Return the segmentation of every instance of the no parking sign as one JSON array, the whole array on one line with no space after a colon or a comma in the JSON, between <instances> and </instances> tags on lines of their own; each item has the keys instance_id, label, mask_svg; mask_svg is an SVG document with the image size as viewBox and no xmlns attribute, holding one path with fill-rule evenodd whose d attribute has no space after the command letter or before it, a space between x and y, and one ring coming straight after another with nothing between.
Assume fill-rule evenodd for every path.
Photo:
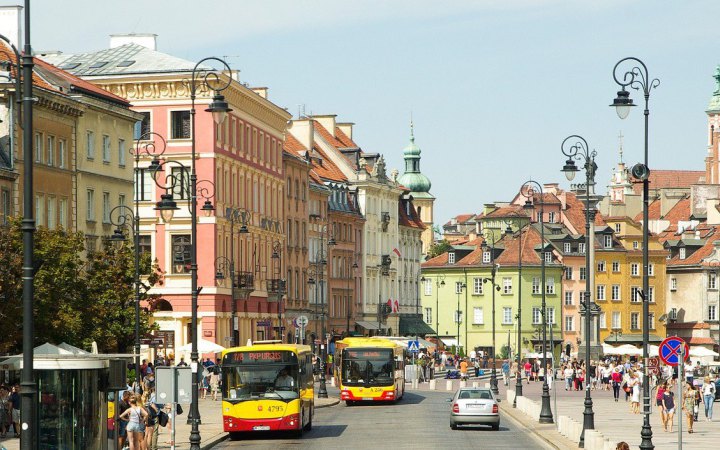
<instances>
[{"instance_id":1,"label":"no parking sign","mask_svg":"<svg viewBox=\"0 0 720 450\"><path fill-rule=\"evenodd\" d=\"M672 336L667 338L660 344L658 353L661 360L666 364L672 366L677 366L680 362L680 358L681 348L684 357L682 361L686 361L689 357L689 347L685 341L681 338L676 336Z\"/></svg>"}]
</instances>

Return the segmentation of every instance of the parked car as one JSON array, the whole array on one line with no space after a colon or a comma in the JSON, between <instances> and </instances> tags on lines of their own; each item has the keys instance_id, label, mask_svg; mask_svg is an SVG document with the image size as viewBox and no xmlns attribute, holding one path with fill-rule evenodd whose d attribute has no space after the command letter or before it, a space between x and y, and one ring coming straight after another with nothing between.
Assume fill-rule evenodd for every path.
<instances>
[{"instance_id":1,"label":"parked car","mask_svg":"<svg viewBox=\"0 0 720 450\"><path fill-rule=\"evenodd\" d=\"M448 400L452 405L450 419L450 428L454 430L460 425L490 425L494 431L499 429L500 421L498 404L491 390L486 388L465 387L458 390L455 394L453 398Z\"/></svg>"}]
</instances>

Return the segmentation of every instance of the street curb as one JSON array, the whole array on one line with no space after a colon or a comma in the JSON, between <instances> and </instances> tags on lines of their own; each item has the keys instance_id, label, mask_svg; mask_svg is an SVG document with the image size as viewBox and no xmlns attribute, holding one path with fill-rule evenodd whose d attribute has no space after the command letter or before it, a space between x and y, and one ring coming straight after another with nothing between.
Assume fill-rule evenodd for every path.
<instances>
[{"instance_id":1,"label":"street curb","mask_svg":"<svg viewBox=\"0 0 720 450\"><path fill-rule=\"evenodd\" d=\"M323 405L317 405L316 404L315 409L330 407L338 405L340 402L340 400L338 399Z\"/></svg>"},{"instance_id":2,"label":"street curb","mask_svg":"<svg viewBox=\"0 0 720 450\"><path fill-rule=\"evenodd\" d=\"M207 443L205 443L201 446L201 450L209 450L213 448L215 446L228 439L229 439L229 436L226 432L225 434L221 434L215 437L210 439Z\"/></svg>"},{"instance_id":3,"label":"street curb","mask_svg":"<svg viewBox=\"0 0 720 450\"><path fill-rule=\"evenodd\" d=\"M505 413L507 417L515 422L522 428L527 430L538 440L552 448L558 450L563 450L578 449L577 445L560 434L557 430L555 423L546 425L542 425L533 421L528 418L524 421L524 414L516 409L512 407L512 403L508 403L507 399L504 403L499 405L501 410ZM546 437L547 433L551 436Z\"/></svg>"}]
</instances>

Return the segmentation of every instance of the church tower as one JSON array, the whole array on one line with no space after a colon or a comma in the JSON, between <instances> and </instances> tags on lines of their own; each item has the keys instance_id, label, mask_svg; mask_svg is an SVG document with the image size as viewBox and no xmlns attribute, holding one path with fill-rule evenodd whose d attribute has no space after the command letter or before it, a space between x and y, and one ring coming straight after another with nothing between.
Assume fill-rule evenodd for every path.
<instances>
[{"instance_id":1,"label":"church tower","mask_svg":"<svg viewBox=\"0 0 720 450\"><path fill-rule=\"evenodd\" d=\"M427 254L428 250L434 239L433 224L433 210L435 198L430 192L431 183L427 176L420 172L420 158L421 150L415 143L413 122L411 120L410 129L410 143L403 149L405 164L405 172L397 179L398 183L410 190L413 198L413 203L421 220L427 228L423 232L421 236L423 254Z\"/></svg>"},{"instance_id":2,"label":"church tower","mask_svg":"<svg viewBox=\"0 0 720 450\"><path fill-rule=\"evenodd\" d=\"M708 116L708 152L705 159L706 167L706 172L705 179L707 184L720 184L718 170L720 169L719 164L719 152L718 143L720 136L720 66L718 66L715 71L714 75L716 86L706 112Z\"/></svg>"}]
</instances>

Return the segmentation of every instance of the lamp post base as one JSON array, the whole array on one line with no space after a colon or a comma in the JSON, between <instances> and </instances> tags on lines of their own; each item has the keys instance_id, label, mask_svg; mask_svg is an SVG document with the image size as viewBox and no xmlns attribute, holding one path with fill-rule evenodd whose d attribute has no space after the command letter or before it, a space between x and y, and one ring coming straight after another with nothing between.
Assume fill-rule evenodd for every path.
<instances>
[{"instance_id":1,"label":"lamp post base","mask_svg":"<svg viewBox=\"0 0 720 450\"><path fill-rule=\"evenodd\" d=\"M517 406L517 397L523 396L522 383L522 377L519 372L516 375L515 396L513 403L513 407L516 408Z\"/></svg>"},{"instance_id":2,"label":"lamp post base","mask_svg":"<svg viewBox=\"0 0 720 450\"><path fill-rule=\"evenodd\" d=\"M583 429L580 437L579 444L579 448L584 448L585 438L585 431L594 429L594 421L593 402L590 393L589 388L586 388L586 396L584 402L584 408L583 415L584 419L583 424Z\"/></svg>"},{"instance_id":3,"label":"lamp post base","mask_svg":"<svg viewBox=\"0 0 720 450\"><path fill-rule=\"evenodd\" d=\"M539 418L539 423L543 423L545 424L550 423L554 423L553 415L551 410L550 403L549 387L546 381L544 381L542 389L541 406L541 410Z\"/></svg>"},{"instance_id":4,"label":"lamp post base","mask_svg":"<svg viewBox=\"0 0 720 450\"><path fill-rule=\"evenodd\" d=\"M491 374L491 389L493 393L496 397L497 401L500 402L498 384L497 376L495 367L493 367Z\"/></svg>"}]
</instances>

